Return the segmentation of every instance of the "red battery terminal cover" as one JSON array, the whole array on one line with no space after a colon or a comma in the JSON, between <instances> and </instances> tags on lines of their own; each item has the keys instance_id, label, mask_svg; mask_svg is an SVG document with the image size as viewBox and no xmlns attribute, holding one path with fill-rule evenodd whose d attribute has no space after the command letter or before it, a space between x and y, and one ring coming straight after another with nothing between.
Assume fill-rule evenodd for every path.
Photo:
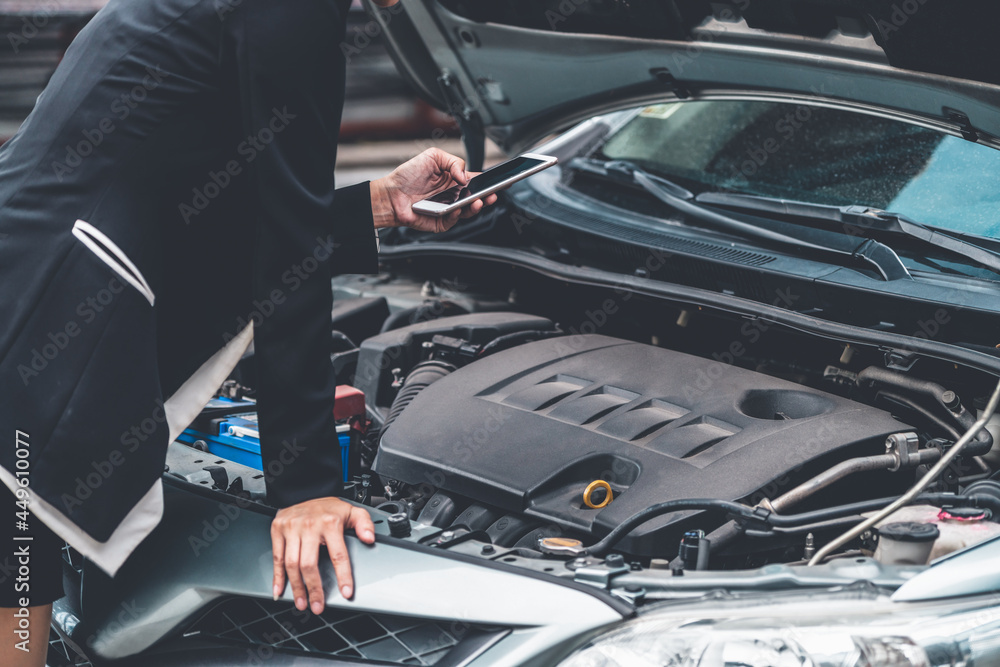
<instances>
[{"instance_id":1,"label":"red battery terminal cover","mask_svg":"<svg viewBox=\"0 0 1000 667\"><path fill-rule=\"evenodd\" d=\"M349 423L353 429L365 432L367 425L365 403L365 397L363 392L356 388L348 385L338 385L336 388L333 412L335 418L338 422L343 421Z\"/></svg>"}]
</instances>

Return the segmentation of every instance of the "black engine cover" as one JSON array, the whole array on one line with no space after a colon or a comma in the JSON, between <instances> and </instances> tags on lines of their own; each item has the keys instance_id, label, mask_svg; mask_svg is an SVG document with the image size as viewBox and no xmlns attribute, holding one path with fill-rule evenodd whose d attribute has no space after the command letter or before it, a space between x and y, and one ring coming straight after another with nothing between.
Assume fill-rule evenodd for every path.
<instances>
[{"instance_id":1,"label":"black engine cover","mask_svg":"<svg viewBox=\"0 0 1000 667\"><path fill-rule=\"evenodd\" d=\"M514 512L520 512L600 537L634 513L654 503L677 498L741 499L821 456L844 450L840 455L883 453L885 436L909 428L882 410L755 372L669 350L597 335L551 339L523 345L470 364L424 389L384 435L374 467L378 474L413 484L427 484ZM642 555L664 552L660 540L682 516L674 514L647 522L619 545L623 550ZM610 482L616 497L606 508L592 509L582 505L584 487L598 478Z\"/></svg>"}]
</instances>

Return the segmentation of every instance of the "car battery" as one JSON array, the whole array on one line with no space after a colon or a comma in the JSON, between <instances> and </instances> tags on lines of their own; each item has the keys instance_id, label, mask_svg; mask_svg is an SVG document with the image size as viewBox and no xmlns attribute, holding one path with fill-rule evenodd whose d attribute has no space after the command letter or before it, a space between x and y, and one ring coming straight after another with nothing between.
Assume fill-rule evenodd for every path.
<instances>
[{"instance_id":1,"label":"car battery","mask_svg":"<svg viewBox=\"0 0 1000 667\"><path fill-rule=\"evenodd\" d=\"M263 471L256 402L246 399L232 399L220 396L210 401L191 425L178 436L178 441L210 453L215 456L232 461ZM350 386L338 386L334 412L337 423L336 429L344 482L348 481L353 473L365 420L363 393Z\"/></svg>"}]
</instances>

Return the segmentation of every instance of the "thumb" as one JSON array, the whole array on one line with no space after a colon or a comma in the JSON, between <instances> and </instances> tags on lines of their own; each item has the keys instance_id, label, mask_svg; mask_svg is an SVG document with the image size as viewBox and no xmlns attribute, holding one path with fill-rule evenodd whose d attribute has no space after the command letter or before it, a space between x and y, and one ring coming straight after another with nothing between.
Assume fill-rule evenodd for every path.
<instances>
[{"instance_id":1,"label":"thumb","mask_svg":"<svg viewBox=\"0 0 1000 667\"><path fill-rule=\"evenodd\" d=\"M468 183L469 178L465 171L465 162L460 158L439 149L431 149L433 152L432 156L440 167L444 168L456 182L464 186Z\"/></svg>"},{"instance_id":2,"label":"thumb","mask_svg":"<svg viewBox=\"0 0 1000 667\"><path fill-rule=\"evenodd\" d=\"M457 160L451 164L450 173L453 179L458 183L463 186L467 185L470 179L464 168L464 162L460 160Z\"/></svg>"}]
</instances>

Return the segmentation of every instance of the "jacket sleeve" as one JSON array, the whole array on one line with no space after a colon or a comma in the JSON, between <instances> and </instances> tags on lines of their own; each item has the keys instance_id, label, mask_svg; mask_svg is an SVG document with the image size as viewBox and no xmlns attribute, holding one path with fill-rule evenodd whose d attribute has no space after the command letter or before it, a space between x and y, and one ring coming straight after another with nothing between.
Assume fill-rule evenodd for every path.
<instances>
[{"instance_id":1,"label":"jacket sleeve","mask_svg":"<svg viewBox=\"0 0 1000 667\"><path fill-rule=\"evenodd\" d=\"M334 169L344 88L344 60L340 48L348 3L331 0L285 0L281 2L247 2L226 19L228 45L246 140L240 146L251 170L259 210L249 227L255 235L253 279L255 357L262 456L270 503L280 508L317 497L336 495L343 488L340 456L332 411L335 392L335 379L331 362L332 267L339 264L339 272L374 272L377 268L368 183L335 192Z\"/></svg>"},{"instance_id":2,"label":"jacket sleeve","mask_svg":"<svg viewBox=\"0 0 1000 667\"><path fill-rule=\"evenodd\" d=\"M338 222L338 230L335 236L337 244L332 257L331 268L333 275L346 274L373 274L378 272L377 247L371 204L370 183L366 182L336 190L335 217Z\"/></svg>"}]
</instances>

